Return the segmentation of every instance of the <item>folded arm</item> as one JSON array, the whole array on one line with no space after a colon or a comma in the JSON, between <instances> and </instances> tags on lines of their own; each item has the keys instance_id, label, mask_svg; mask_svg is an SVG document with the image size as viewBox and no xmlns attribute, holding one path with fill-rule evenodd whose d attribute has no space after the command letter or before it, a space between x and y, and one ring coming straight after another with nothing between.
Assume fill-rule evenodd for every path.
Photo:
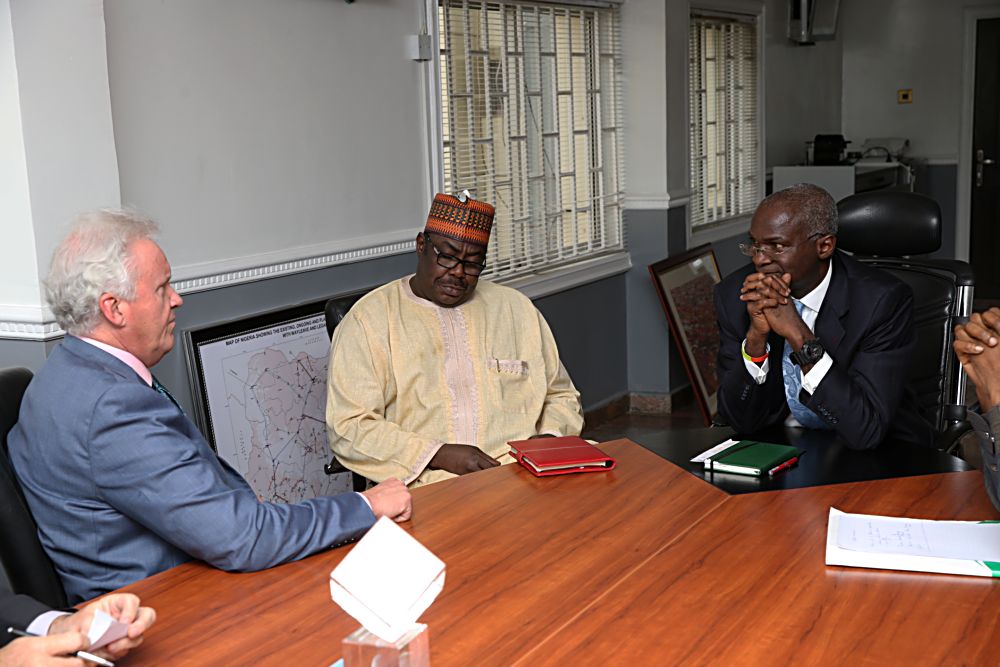
<instances>
[{"instance_id":1,"label":"folded arm","mask_svg":"<svg viewBox=\"0 0 1000 667\"><path fill-rule=\"evenodd\" d=\"M195 434L186 417L152 391L142 392L130 383L122 383L109 389L98 401L92 419L89 439L91 474L100 496L118 511L195 558L228 571L251 571L271 567L359 537L374 521L374 515L360 496L352 493L331 497L321 497L294 504L262 503L242 477L219 459L204 440Z\"/></svg>"}]
</instances>

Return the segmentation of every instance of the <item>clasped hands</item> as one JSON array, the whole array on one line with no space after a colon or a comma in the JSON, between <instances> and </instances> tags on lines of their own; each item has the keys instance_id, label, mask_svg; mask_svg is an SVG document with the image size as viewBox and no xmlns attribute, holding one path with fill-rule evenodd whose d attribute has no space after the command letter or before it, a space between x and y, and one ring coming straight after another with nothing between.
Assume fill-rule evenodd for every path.
<instances>
[{"instance_id":1,"label":"clasped hands","mask_svg":"<svg viewBox=\"0 0 1000 667\"><path fill-rule=\"evenodd\" d=\"M959 361L976 387L978 398L984 413L994 406L1000 404L1000 308L992 307L986 311L972 314L968 322L955 327L955 337L953 348Z\"/></svg>"},{"instance_id":2,"label":"clasped hands","mask_svg":"<svg viewBox=\"0 0 1000 667\"><path fill-rule=\"evenodd\" d=\"M772 331L790 343L795 351L799 349L804 341L814 337L793 305L790 292L791 274L766 273L756 272L746 277L740 291L740 300L745 302L750 319L750 327L746 336L746 351L750 356L757 357L763 356L766 351L767 336Z\"/></svg>"}]
</instances>

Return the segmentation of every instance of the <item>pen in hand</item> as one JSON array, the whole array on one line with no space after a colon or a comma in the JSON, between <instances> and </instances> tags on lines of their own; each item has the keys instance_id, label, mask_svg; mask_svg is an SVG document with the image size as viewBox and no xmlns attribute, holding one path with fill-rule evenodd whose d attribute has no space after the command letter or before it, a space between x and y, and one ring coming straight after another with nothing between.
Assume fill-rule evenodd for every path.
<instances>
[{"instance_id":1,"label":"pen in hand","mask_svg":"<svg viewBox=\"0 0 1000 667\"><path fill-rule=\"evenodd\" d=\"M105 659L85 651L76 651L75 656L87 661L94 663L103 667L114 667L114 663ZM7 627L6 632L19 637L38 637L39 635L12 627Z\"/></svg>"}]
</instances>

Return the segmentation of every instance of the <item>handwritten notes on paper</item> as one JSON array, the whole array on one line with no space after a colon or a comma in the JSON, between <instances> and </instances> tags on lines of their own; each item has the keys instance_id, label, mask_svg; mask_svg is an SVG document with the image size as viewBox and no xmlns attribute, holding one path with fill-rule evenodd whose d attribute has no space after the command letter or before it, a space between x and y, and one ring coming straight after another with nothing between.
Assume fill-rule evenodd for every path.
<instances>
[{"instance_id":1,"label":"handwritten notes on paper","mask_svg":"<svg viewBox=\"0 0 1000 667\"><path fill-rule=\"evenodd\" d=\"M939 521L843 513L835 508L830 508L826 549L826 564L845 566L996 577L1000 577L1000 524L988 522L954 521Z\"/></svg>"},{"instance_id":2,"label":"handwritten notes on paper","mask_svg":"<svg viewBox=\"0 0 1000 667\"><path fill-rule=\"evenodd\" d=\"M859 551L984 561L1000 561L1000 524L970 522L966 521L937 521L852 514L845 514L841 517L838 547Z\"/></svg>"}]
</instances>

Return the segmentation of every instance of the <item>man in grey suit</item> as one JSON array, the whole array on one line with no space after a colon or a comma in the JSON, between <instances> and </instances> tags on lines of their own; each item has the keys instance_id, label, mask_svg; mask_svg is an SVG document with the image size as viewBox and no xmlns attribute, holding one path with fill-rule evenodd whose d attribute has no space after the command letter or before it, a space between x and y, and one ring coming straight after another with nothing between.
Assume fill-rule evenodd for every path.
<instances>
[{"instance_id":1,"label":"man in grey suit","mask_svg":"<svg viewBox=\"0 0 1000 667\"><path fill-rule=\"evenodd\" d=\"M174 347L174 311L183 301L170 285L171 271L165 255L152 239L156 225L127 213L104 211L83 216L55 251L46 283L46 297L58 322L68 335L53 351L26 391L17 424L8 437L10 458L39 529L40 538L61 577L71 603L87 599L195 558L227 571L253 571L295 560L360 537L381 515L402 522L410 517L410 496L404 485L393 478L361 494L349 493L286 505L260 502L245 480L214 453L205 439L149 371Z\"/></svg>"}]
</instances>

